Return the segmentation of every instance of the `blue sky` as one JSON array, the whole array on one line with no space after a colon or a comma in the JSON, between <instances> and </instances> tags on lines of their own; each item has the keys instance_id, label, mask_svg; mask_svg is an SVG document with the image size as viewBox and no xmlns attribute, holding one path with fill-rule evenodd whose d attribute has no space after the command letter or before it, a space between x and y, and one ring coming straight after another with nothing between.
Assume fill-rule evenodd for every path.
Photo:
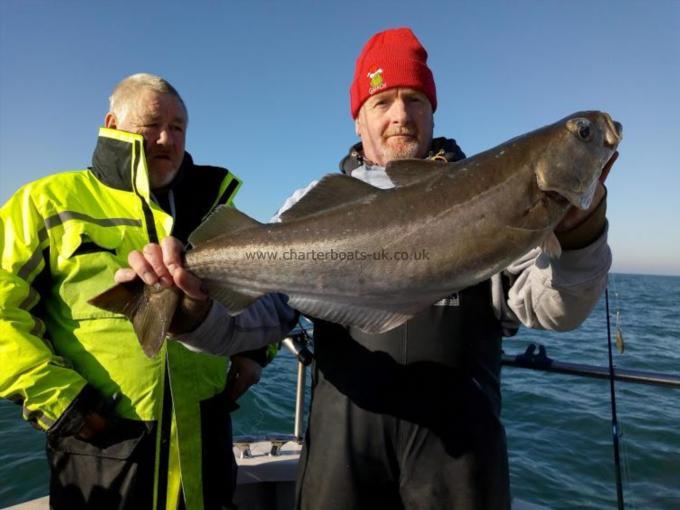
<instances>
[{"instance_id":1,"label":"blue sky","mask_svg":"<svg viewBox=\"0 0 680 510\"><path fill-rule=\"evenodd\" d=\"M620 157L608 179L610 240L614 253L614 271L680 275L680 176L677 149L680 145L680 0L581 0L456 1L382 2L169 1L1 0L0 5L0 202L4 202L21 184L50 173L87 166L107 107L107 98L115 84L126 75L142 71L160 74L172 82L184 97L190 113L187 147L197 162L226 166L246 180L236 205L255 218L266 221L292 191L337 168L337 163L356 138L349 112L348 93L354 62L363 44L376 30L409 25L427 48L437 83L439 108L435 115L435 135L455 137L468 156L581 109L603 109L625 125Z\"/></svg>"}]
</instances>

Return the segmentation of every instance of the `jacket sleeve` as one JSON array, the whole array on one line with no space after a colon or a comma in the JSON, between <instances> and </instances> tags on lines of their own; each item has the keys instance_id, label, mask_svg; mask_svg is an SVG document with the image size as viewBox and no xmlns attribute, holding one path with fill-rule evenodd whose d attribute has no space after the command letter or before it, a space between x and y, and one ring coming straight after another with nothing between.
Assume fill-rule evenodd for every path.
<instances>
[{"instance_id":1,"label":"jacket sleeve","mask_svg":"<svg viewBox=\"0 0 680 510\"><path fill-rule=\"evenodd\" d=\"M231 355L255 350L280 341L296 325L298 318L298 313L287 304L287 296L280 294L267 294L255 302L240 314L232 316L224 306L215 300L212 305L207 317L196 330L174 337L192 351L220 355ZM265 357L272 355L268 347Z\"/></svg>"},{"instance_id":2,"label":"jacket sleeve","mask_svg":"<svg viewBox=\"0 0 680 510\"><path fill-rule=\"evenodd\" d=\"M49 269L49 241L44 221L37 209L29 190L25 187L17 192L0 210L0 240L1 244L0 289L0 397L6 398L22 406L24 418L38 428L46 430L56 423L60 417L70 406L86 385L86 381L70 367L66 360L56 355L47 335L42 313L48 289L43 287L50 284Z\"/></svg>"},{"instance_id":3,"label":"jacket sleeve","mask_svg":"<svg viewBox=\"0 0 680 510\"><path fill-rule=\"evenodd\" d=\"M580 249L564 250L559 258L552 259L538 247L534 249L508 267L505 272L514 282L510 288L507 297L507 304L510 310L504 310L524 325L532 328L559 331L566 331L578 327L588 316L596 304L606 286L608 272L611 265L611 252L607 243L607 234L606 230L592 243Z\"/></svg>"}]
</instances>

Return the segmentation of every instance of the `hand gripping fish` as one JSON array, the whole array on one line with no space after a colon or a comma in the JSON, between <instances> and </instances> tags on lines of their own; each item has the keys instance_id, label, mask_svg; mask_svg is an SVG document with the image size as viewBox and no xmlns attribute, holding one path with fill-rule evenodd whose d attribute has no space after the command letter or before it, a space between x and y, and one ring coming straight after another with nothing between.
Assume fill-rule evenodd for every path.
<instances>
[{"instance_id":1,"label":"hand gripping fish","mask_svg":"<svg viewBox=\"0 0 680 510\"><path fill-rule=\"evenodd\" d=\"M553 231L571 205L584 209L590 205L604 164L612 157L622 137L622 127L604 112L591 111L578 113L457 163L422 160L391 161L385 170L396 187L384 191L344 174L328 175L282 217L282 223L262 224L231 207L220 207L189 237L194 248L186 252L186 267L201 279L208 294L236 315L269 291L287 294L289 305L306 315L372 332L385 332L400 325L421 310L449 294L485 280L537 245L560 250ZM92 299L89 303L130 317L146 355L155 355L162 345L179 299L176 290L137 284L119 285Z\"/></svg>"}]
</instances>

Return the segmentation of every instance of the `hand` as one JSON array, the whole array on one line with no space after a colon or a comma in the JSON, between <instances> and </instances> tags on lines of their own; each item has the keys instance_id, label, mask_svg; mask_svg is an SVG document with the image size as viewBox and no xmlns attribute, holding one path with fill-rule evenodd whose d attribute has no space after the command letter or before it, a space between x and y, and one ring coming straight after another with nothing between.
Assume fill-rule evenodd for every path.
<instances>
[{"instance_id":1,"label":"hand","mask_svg":"<svg viewBox=\"0 0 680 510\"><path fill-rule=\"evenodd\" d=\"M260 364L250 358L243 356L235 355L231 357L231 364L227 378L226 391L228 397L232 402L236 402L252 385L257 383L260 379L262 368Z\"/></svg>"},{"instance_id":2,"label":"hand","mask_svg":"<svg viewBox=\"0 0 680 510\"><path fill-rule=\"evenodd\" d=\"M85 440L90 440L100 433L108 427L108 423L106 419L96 412L93 411L85 415L83 425L77 435L78 438Z\"/></svg>"},{"instance_id":3,"label":"hand","mask_svg":"<svg viewBox=\"0 0 680 510\"><path fill-rule=\"evenodd\" d=\"M163 239L160 244L151 243L144 246L143 251L135 250L128 255L129 268L119 269L114 276L116 283L130 282L139 276L148 286L159 282L163 287L169 287L174 284L188 296L197 300L207 300L208 296L201 290L201 280L184 268L183 255L183 247L180 241L170 236Z\"/></svg>"},{"instance_id":4,"label":"hand","mask_svg":"<svg viewBox=\"0 0 680 510\"><path fill-rule=\"evenodd\" d=\"M591 204L589 208L585 210L580 209L574 206L570 207L564 217L556 227L554 232L564 232L573 229L585 221L597 208L605 195L605 190L603 185L615 161L617 160L619 154L617 150L605 165L600 176L598 184Z\"/></svg>"},{"instance_id":5,"label":"hand","mask_svg":"<svg viewBox=\"0 0 680 510\"><path fill-rule=\"evenodd\" d=\"M180 241L173 237L165 237L160 244L151 243L146 245L141 251L135 250L128 255L129 268L121 268L115 274L114 278L117 283L129 282L139 277L149 286L158 283L163 287L169 288L174 285L184 293L169 329L170 334L176 335L194 330L205 318L210 308L212 302L206 293L201 290L202 283L200 279L184 268L183 257L183 247Z\"/></svg>"}]
</instances>

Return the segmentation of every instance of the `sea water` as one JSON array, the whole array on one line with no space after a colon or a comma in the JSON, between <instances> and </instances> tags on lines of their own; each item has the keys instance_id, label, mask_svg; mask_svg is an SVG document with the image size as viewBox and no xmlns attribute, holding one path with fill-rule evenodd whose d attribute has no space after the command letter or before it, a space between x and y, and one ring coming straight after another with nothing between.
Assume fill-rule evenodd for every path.
<instances>
[{"instance_id":1,"label":"sea water","mask_svg":"<svg viewBox=\"0 0 680 510\"><path fill-rule=\"evenodd\" d=\"M609 381L506 367L503 371L503 418L508 438L512 491L514 497L555 509L595 509L616 508L616 491L613 455ZM623 491L626 508L653 509L680 509L680 389L616 382L616 400L620 430ZM625 275L610 275L610 317L614 333L617 310L625 342L624 354L614 351L615 367L680 374L680 277ZM36 431L21 420L19 406L0 400L0 508L48 494L48 476L44 450L44 434ZM235 434L292 433L297 369L293 356L283 351L263 372L262 381L240 400L241 408L233 414ZM603 298L585 323L577 330L565 333L552 333L523 329L513 338L504 340L504 351L509 354L522 353L530 342L547 346L548 356L558 361L607 366L607 324Z\"/></svg>"}]
</instances>

